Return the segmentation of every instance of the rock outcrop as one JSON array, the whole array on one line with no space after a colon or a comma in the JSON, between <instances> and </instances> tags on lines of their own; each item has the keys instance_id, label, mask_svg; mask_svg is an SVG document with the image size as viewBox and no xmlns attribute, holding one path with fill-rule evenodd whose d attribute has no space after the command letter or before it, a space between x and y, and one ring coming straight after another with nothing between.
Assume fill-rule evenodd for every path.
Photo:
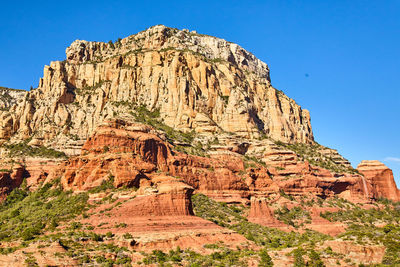
<instances>
[{"instance_id":1,"label":"rock outcrop","mask_svg":"<svg viewBox=\"0 0 400 267\"><path fill-rule=\"evenodd\" d=\"M217 38L159 26L155 26L145 31L126 38L114 44L97 42L75 41L67 50L67 60L54 62L44 68L44 75L37 88L28 92L23 100L12 107L7 115L7 125L3 126L1 138L5 139L14 134L14 142L31 136L39 143L61 150L71 155L76 154L82 144L104 120L120 116L128 116L131 109L142 105L151 110L159 110L165 124L177 129L208 134L220 132L231 132L247 138L257 138L264 135L285 142L313 143L309 112L304 110L291 99L271 86L268 66L239 46Z\"/></svg>"},{"instance_id":2,"label":"rock outcrop","mask_svg":"<svg viewBox=\"0 0 400 267\"><path fill-rule=\"evenodd\" d=\"M0 110L3 111L7 110L12 106L23 100L23 99L27 93L28 92L24 90L14 89L4 87L0 87Z\"/></svg>"},{"instance_id":3,"label":"rock outcrop","mask_svg":"<svg viewBox=\"0 0 400 267\"><path fill-rule=\"evenodd\" d=\"M0 87L0 143L3 138L3 142L10 137L14 133L13 124L14 120L12 115L9 111L11 107L22 101L25 96L27 92L23 90L19 90L2 87Z\"/></svg>"},{"instance_id":4,"label":"rock outcrop","mask_svg":"<svg viewBox=\"0 0 400 267\"><path fill-rule=\"evenodd\" d=\"M120 128L125 126L125 122L117 121L100 127L95 132L93 136L89 138L82 149L82 155L78 157L73 157L69 159L60 166L59 171L63 174L61 181L65 188L78 190L86 190L98 186L112 177L115 187L124 186L139 186L140 180L145 178L158 168L162 170L165 169L167 155L171 153L168 146L158 137L153 133L149 133L151 128L143 125L137 125L128 126L129 130Z\"/></svg>"},{"instance_id":5,"label":"rock outcrop","mask_svg":"<svg viewBox=\"0 0 400 267\"><path fill-rule=\"evenodd\" d=\"M9 166L10 169L1 169L0 172L0 202L4 200L9 192L10 192L14 189L20 186L23 180L24 176L24 171L25 171L23 167L19 165L15 166Z\"/></svg>"},{"instance_id":6,"label":"rock outcrop","mask_svg":"<svg viewBox=\"0 0 400 267\"><path fill-rule=\"evenodd\" d=\"M385 247L383 246L359 245L354 243L350 241L344 241L326 241L324 244L325 247L331 248L334 252L349 256L355 263L361 264L367 262L371 264L376 264L381 263L383 258L385 254Z\"/></svg>"},{"instance_id":7,"label":"rock outcrop","mask_svg":"<svg viewBox=\"0 0 400 267\"><path fill-rule=\"evenodd\" d=\"M270 226L275 227L284 225L283 223L278 221L275 217L272 209L271 209L269 201L265 199L252 197L251 200L249 216L248 217L249 221L266 226Z\"/></svg>"},{"instance_id":8,"label":"rock outcrop","mask_svg":"<svg viewBox=\"0 0 400 267\"><path fill-rule=\"evenodd\" d=\"M363 160L357 167L357 169L365 178L372 186L374 191L374 197L377 199L382 198L386 198L395 201L400 201L400 191L397 187L394 179L392 170L385 165L379 161L375 160Z\"/></svg>"},{"instance_id":9,"label":"rock outcrop","mask_svg":"<svg viewBox=\"0 0 400 267\"><path fill-rule=\"evenodd\" d=\"M152 180L155 175L165 174L181 178L183 182L197 191L205 194L213 198L233 203L248 203L251 196L267 196L273 194L277 194L280 190L294 196L310 194L323 198L339 196L354 202L367 201L372 197L373 191L371 183L358 174L336 174L323 168L310 165L307 161L297 161L295 153L283 152L281 156L274 152L272 160L267 160L265 165L230 151L216 151L208 157L188 154L179 152L151 127L146 125L119 120L113 120L104 123L96 130L83 146L81 155L70 158L59 166L58 170L52 173L53 177L61 177L61 181L65 189L80 190L87 190L98 186L112 178L115 187L128 186L142 187L142 182ZM260 208L253 207L256 214L266 209L261 204ZM266 159L270 159L271 154L267 153Z\"/></svg>"}]
</instances>

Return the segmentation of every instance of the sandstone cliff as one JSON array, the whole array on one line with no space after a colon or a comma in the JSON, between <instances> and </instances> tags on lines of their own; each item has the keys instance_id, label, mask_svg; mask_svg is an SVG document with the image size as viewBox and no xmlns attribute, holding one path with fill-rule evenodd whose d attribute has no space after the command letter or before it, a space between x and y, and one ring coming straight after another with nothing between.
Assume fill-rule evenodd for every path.
<instances>
[{"instance_id":1,"label":"sandstone cliff","mask_svg":"<svg viewBox=\"0 0 400 267\"><path fill-rule=\"evenodd\" d=\"M400 201L400 191L397 187L394 179L392 170L390 169L384 164L376 160L363 160L357 167L357 169L372 185L375 192L376 198L386 198L395 201Z\"/></svg>"},{"instance_id":2,"label":"sandstone cliff","mask_svg":"<svg viewBox=\"0 0 400 267\"><path fill-rule=\"evenodd\" d=\"M25 96L27 92L23 90L19 90L2 87L0 87L0 135L2 140L9 138L13 132L13 117L9 111L11 107L22 101Z\"/></svg>"},{"instance_id":3,"label":"sandstone cliff","mask_svg":"<svg viewBox=\"0 0 400 267\"><path fill-rule=\"evenodd\" d=\"M0 110L7 110L12 106L21 101L26 94L28 92L24 90L13 89L4 87L0 87Z\"/></svg>"},{"instance_id":4,"label":"sandstone cliff","mask_svg":"<svg viewBox=\"0 0 400 267\"><path fill-rule=\"evenodd\" d=\"M225 202L240 203L247 203L250 196L267 196L277 194L280 190L294 196L298 196L310 194L324 198L335 196L339 196L355 202L366 201L375 196L371 183L358 174L342 174L338 175L326 169L310 165L307 161L299 161L294 153L289 157L284 153L275 152L272 157L267 152L265 160L266 164L256 159L252 159L237 153L224 150L212 152L208 157L184 153L177 151L177 147L170 145L163 136L150 126L120 120L104 122L85 143L80 156L72 157L59 166L57 170L49 178L61 177L61 181L65 189L80 190L87 190L95 187L113 177L114 186L139 186L145 180L151 181L153 176L162 173L181 178L183 182L200 192ZM268 148L268 142L263 148Z\"/></svg>"},{"instance_id":5,"label":"sandstone cliff","mask_svg":"<svg viewBox=\"0 0 400 267\"><path fill-rule=\"evenodd\" d=\"M117 117L129 117L132 110L143 105L154 112L158 109L166 125L188 132L192 130L205 135L215 133L228 132L248 138L258 138L264 136L285 142L313 143L313 137L309 112L304 110L291 99L271 86L268 66L239 46L221 39L196 33L169 28L160 25L113 43L74 41L66 51L67 57L65 61L57 61L44 68L44 76L40 80L38 88L28 92L24 100L12 106L9 112L3 113L2 117L7 117L7 124L1 128L1 138L5 139L11 136L15 142L32 136L35 144L51 146L70 154L78 154L83 141L105 120Z\"/></svg>"}]
</instances>

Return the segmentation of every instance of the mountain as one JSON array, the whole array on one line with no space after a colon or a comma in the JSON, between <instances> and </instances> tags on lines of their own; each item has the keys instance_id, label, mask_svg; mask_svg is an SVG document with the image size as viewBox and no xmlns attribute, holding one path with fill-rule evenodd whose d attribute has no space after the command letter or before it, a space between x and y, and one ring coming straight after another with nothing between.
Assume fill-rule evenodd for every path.
<instances>
[{"instance_id":1,"label":"mountain","mask_svg":"<svg viewBox=\"0 0 400 267\"><path fill-rule=\"evenodd\" d=\"M309 112L271 85L268 66L238 45L214 37L158 25L134 35L110 43L75 41L66 49L66 60L53 62L45 68L38 87L28 92L3 90L0 115L1 137L0 184L0 219L0 263L52 265L133 265L164 264L196 266L235 266L306 265L327 266L363 264L400 264L399 233L399 209L400 193L395 184L391 170L378 161L364 161L355 169L335 150L319 144L314 140Z\"/></svg>"},{"instance_id":2,"label":"mountain","mask_svg":"<svg viewBox=\"0 0 400 267\"><path fill-rule=\"evenodd\" d=\"M25 101L13 107L5 116L13 122L12 130L3 130L4 134L0 138L6 139L12 136L21 140L32 137L37 144L55 147L69 154L77 153L78 149L98 125L104 120L120 116L129 116L130 105L143 106L152 111L159 110L165 125L187 132L193 130L197 132L210 135L225 132L229 132L248 138L257 138L264 135L284 142L292 142L313 143L309 112L300 108L293 100L271 86L268 66L253 55L237 45L214 37L168 28L164 26L155 26L145 31L113 43L74 41L66 51L67 59L62 62L57 61L44 68L44 76L40 80L38 88L27 93ZM60 147L59 142L68 142L68 147ZM71 135L75 136L80 141L70 142Z\"/></svg>"}]
</instances>

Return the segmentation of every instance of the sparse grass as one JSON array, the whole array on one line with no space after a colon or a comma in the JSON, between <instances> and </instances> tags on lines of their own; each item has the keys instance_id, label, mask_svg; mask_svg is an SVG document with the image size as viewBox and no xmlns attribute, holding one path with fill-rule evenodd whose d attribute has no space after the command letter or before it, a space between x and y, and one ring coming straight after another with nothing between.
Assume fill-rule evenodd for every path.
<instances>
[{"instance_id":1,"label":"sparse grass","mask_svg":"<svg viewBox=\"0 0 400 267\"><path fill-rule=\"evenodd\" d=\"M150 125L161 131L165 132L168 140L173 143L174 141L183 142L190 144L193 140L195 136L194 131L188 132L182 132L175 129L166 125L161 121L160 116L160 110L156 109L152 111L148 110L145 106L141 105L142 106L135 107L132 113L135 117L137 121L146 124Z\"/></svg>"},{"instance_id":2,"label":"sparse grass","mask_svg":"<svg viewBox=\"0 0 400 267\"><path fill-rule=\"evenodd\" d=\"M97 187L91 189L87 192L94 194L92 193L99 193L105 191L109 189L115 189L114 184L114 176L110 174L107 180L103 181L101 185Z\"/></svg>"},{"instance_id":3,"label":"sparse grass","mask_svg":"<svg viewBox=\"0 0 400 267\"><path fill-rule=\"evenodd\" d=\"M264 162L257 158L252 156L245 155L244 157L245 165L246 170L248 166L249 167L253 167L257 166L252 163L253 162L263 166L266 166L265 162Z\"/></svg>"},{"instance_id":4,"label":"sparse grass","mask_svg":"<svg viewBox=\"0 0 400 267\"><path fill-rule=\"evenodd\" d=\"M205 150L200 143L193 144L193 140L195 139L196 135L194 131L187 132L183 132L175 129L163 123L162 119L160 117L160 113L159 109L155 109L152 111L148 110L146 106L142 105L138 106L132 103L125 101L121 101L117 102L112 102L115 107L124 106L128 108L129 112L135 119L138 122L149 125L155 128L160 131L164 132L167 139L171 144L175 144L175 150L189 154L201 156L205 156Z\"/></svg>"}]
</instances>

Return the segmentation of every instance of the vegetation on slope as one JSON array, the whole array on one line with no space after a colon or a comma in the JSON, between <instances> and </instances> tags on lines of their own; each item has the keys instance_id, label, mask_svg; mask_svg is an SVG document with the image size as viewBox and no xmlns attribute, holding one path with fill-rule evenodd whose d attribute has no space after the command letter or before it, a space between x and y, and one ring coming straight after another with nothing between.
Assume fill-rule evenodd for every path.
<instances>
[{"instance_id":1,"label":"vegetation on slope","mask_svg":"<svg viewBox=\"0 0 400 267\"><path fill-rule=\"evenodd\" d=\"M145 106L142 105L138 106L132 103L125 101L118 102L113 102L113 105L117 106L124 106L128 108L130 114L134 117L137 122L149 125L160 131L164 133L166 138L169 143L174 144L175 149L181 152L194 155L202 156L206 156L206 150L200 142L194 142L196 135L194 131L187 132L183 132L175 129L163 123L163 122L160 116L160 111L156 109L152 111L148 110Z\"/></svg>"},{"instance_id":2,"label":"vegetation on slope","mask_svg":"<svg viewBox=\"0 0 400 267\"><path fill-rule=\"evenodd\" d=\"M84 193L74 195L69 191L63 191L57 180L52 183L48 183L35 192L28 191L24 185L19 188L12 191L4 202L0 206L0 241L11 241L21 239L25 241L34 239L45 231L49 231L53 230L58 226L60 222L66 221L71 219L82 213L87 207L88 194Z\"/></svg>"},{"instance_id":3,"label":"vegetation on slope","mask_svg":"<svg viewBox=\"0 0 400 267\"><path fill-rule=\"evenodd\" d=\"M5 144L1 146L6 149L8 151L8 155L10 158L17 157L34 157L55 158L67 158L66 153L42 146L40 147L36 147L28 145L29 140L25 141L17 144Z\"/></svg>"},{"instance_id":4,"label":"vegetation on slope","mask_svg":"<svg viewBox=\"0 0 400 267\"><path fill-rule=\"evenodd\" d=\"M312 165L321 167L337 173L358 173L357 170L335 162L335 159L325 155L320 151L326 148L317 143L311 144L297 143L293 144L289 144L278 141L275 141L276 145L280 146L293 151L298 155L299 155L301 160L306 160Z\"/></svg>"},{"instance_id":5,"label":"vegetation on slope","mask_svg":"<svg viewBox=\"0 0 400 267\"><path fill-rule=\"evenodd\" d=\"M290 225L296 228L302 226L306 223L311 223L311 217L309 212L297 206L289 210L286 206L281 207L283 208L279 208L273 212L277 215L277 219L283 222L288 225Z\"/></svg>"},{"instance_id":6,"label":"vegetation on slope","mask_svg":"<svg viewBox=\"0 0 400 267\"><path fill-rule=\"evenodd\" d=\"M339 236L345 240L351 240L359 244L368 245L384 245L386 248L385 256L382 263L386 265L395 266L400 265L400 203L395 203L388 200L381 200L377 202L381 205L376 204L376 208L366 209L362 209L355 204L349 202L345 203L346 209L335 212L329 212L321 213L321 217L325 218L331 221L336 221L345 222L348 226L347 231Z\"/></svg>"},{"instance_id":7,"label":"vegetation on slope","mask_svg":"<svg viewBox=\"0 0 400 267\"><path fill-rule=\"evenodd\" d=\"M243 213L243 207L232 206L214 201L201 194L197 194L192 197L194 211L196 215L205 219L212 221L220 226L229 228L243 235L248 239L255 242L256 244L264 246L267 248L278 248L297 247L304 244L312 245L313 246L317 243L329 239L329 237L323 234L309 230L302 234L292 232L288 233L280 230L263 226L249 222Z\"/></svg>"},{"instance_id":8,"label":"vegetation on slope","mask_svg":"<svg viewBox=\"0 0 400 267\"><path fill-rule=\"evenodd\" d=\"M261 254L249 249L237 250L232 250L225 247L216 244L205 246L205 247L215 250L210 254L203 255L189 249L185 250L181 250L179 247L174 250L170 250L169 253L165 253L159 250L155 250L150 253L144 253L145 258L140 262L145 265L154 264L159 264L159 266L172 266L172 264L176 264L179 266L189 266L193 267L208 266L248 266L247 261L251 258L257 258L257 255ZM273 266L271 259L268 254L262 254L262 258L259 266Z\"/></svg>"}]
</instances>

